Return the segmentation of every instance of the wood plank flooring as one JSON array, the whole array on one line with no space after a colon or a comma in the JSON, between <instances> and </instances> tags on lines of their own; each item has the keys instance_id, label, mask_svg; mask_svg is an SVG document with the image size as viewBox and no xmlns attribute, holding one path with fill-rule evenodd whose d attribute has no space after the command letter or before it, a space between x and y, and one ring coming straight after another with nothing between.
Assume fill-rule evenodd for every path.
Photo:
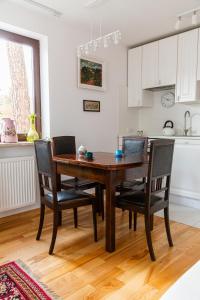
<instances>
[{"instance_id":1,"label":"wood plank flooring","mask_svg":"<svg viewBox=\"0 0 200 300\"><path fill-rule=\"evenodd\" d=\"M62 299L79 300L83 299L96 300L100 299L115 300L146 300L159 299L169 286L181 275L200 259L200 229L173 222L171 224L172 234L175 246L169 249L166 237L162 218L155 217L155 225L153 233L154 246L157 259L153 264L150 260L147 249L144 232L144 224L142 216L138 219L138 229L136 233L128 229L128 216L127 212L122 213L121 210L117 210L117 222L116 226L117 234L117 251L111 254L104 251L104 223L98 217L98 231L99 239L98 243L93 243L92 217L90 209L82 208L79 211L79 229L74 228L72 211L64 211L63 226L59 228L55 251L55 255L49 257L48 252L51 235L52 216L51 211L47 210L42 238L38 243L35 239L39 215L38 210L0 219L0 264L14 260L20 259L51 289Z\"/></svg>"}]
</instances>

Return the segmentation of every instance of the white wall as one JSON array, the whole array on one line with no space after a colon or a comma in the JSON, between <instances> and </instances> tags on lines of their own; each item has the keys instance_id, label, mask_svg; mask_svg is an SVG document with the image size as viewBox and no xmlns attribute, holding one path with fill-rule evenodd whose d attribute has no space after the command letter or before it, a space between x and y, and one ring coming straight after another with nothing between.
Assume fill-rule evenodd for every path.
<instances>
[{"instance_id":1,"label":"white wall","mask_svg":"<svg viewBox=\"0 0 200 300\"><path fill-rule=\"evenodd\" d=\"M173 120L177 134L183 134L184 122L184 114L186 110L190 110L192 117L192 122L193 134L200 135L200 105L197 104L193 105L180 104L176 104L171 108L163 108L161 104L161 98L162 94L166 93L166 91L160 92L154 92L154 102L152 108L143 108L139 110L139 114L138 127L140 130L144 130L145 135L158 135L162 134L162 130L165 120Z\"/></svg>"},{"instance_id":2,"label":"white wall","mask_svg":"<svg viewBox=\"0 0 200 300\"><path fill-rule=\"evenodd\" d=\"M63 21L59 19L43 14L37 13L19 6L4 1L0 3L0 21L44 35L48 37L49 75L49 90L50 106L46 105L46 114L50 113L50 136L68 134L75 135L77 139L77 146L81 143L85 144L91 151L103 150L106 151L113 151L116 146L119 129L119 107L120 87L126 86L127 61L127 50L122 46L114 46L97 53L98 57L105 59L107 65L106 92L98 92L77 88L77 65L76 46L88 40L89 36L89 32L83 32L75 27L73 28ZM82 103L83 99L101 100L101 113L95 113L83 112ZM43 110L43 118L44 116L44 108Z\"/></svg>"}]
</instances>

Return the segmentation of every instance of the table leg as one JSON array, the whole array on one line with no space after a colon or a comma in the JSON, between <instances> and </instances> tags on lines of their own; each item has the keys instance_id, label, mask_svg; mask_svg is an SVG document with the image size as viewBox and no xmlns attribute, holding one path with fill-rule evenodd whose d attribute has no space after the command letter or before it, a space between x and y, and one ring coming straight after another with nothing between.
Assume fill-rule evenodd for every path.
<instances>
[{"instance_id":1,"label":"table leg","mask_svg":"<svg viewBox=\"0 0 200 300\"><path fill-rule=\"evenodd\" d=\"M106 251L111 252L115 251L115 204L114 206L115 200L115 186L112 181L112 173L110 172L107 177L106 184L106 234L105 232L106 239Z\"/></svg>"}]
</instances>

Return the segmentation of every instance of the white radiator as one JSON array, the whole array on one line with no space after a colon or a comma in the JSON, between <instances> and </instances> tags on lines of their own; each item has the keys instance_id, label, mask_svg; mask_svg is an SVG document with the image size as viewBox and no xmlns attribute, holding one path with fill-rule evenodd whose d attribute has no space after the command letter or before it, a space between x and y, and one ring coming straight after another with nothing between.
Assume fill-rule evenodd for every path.
<instances>
[{"instance_id":1,"label":"white radiator","mask_svg":"<svg viewBox=\"0 0 200 300\"><path fill-rule=\"evenodd\" d=\"M14 158L0 159L0 212L2 212L31 205L36 204L36 171L35 160L33 156L28 157L18 157Z\"/></svg>"}]
</instances>

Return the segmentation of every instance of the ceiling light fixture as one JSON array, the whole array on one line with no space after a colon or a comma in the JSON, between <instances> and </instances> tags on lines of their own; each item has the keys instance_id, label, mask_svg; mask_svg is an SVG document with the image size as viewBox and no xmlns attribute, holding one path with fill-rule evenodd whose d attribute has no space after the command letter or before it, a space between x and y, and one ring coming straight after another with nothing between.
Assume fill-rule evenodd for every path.
<instances>
[{"instance_id":1,"label":"ceiling light fixture","mask_svg":"<svg viewBox=\"0 0 200 300\"><path fill-rule=\"evenodd\" d=\"M198 21L198 18L197 13L198 12L194 11L192 17L192 25L197 25Z\"/></svg>"},{"instance_id":2,"label":"ceiling light fixture","mask_svg":"<svg viewBox=\"0 0 200 300\"><path fill-rule=\"evenodd\" d=\"M82 55L87 55L92 52L95 52L99 46L100 48L101 46L107 49L112 42L116 45L119 44L120 41L122 36L120 31L118 30L102 36L101 33L101 24L100 27L100 35L98 38L94 39L92 39L88 42L77 47L77 54L79 58Z\"/></svg>"},{"instance_id":3,"label":"ceiling light fixture","mask_svg":"<svg viewBox=\"0 0 200 300\"><path fill-rule=\"evenodd\" d=\"M175 29L178 30L180 29L181 23L181 17L180 15L177 19L175 26Z\"/></svg>"},{"instance_id":4,"label":"ceiling light fixture","mask_svg":"<svg viewBox=\"0 0 200 300\"><path fill-rule=\"evenodd\" d=\"M190 10L184 12L178 15L177 16L177 20L175 25L175 29L178 30L179 30L181 25L181 20L182 22L184 17L185 18L189 16L191 16L192 20L191 21L192 25L194 25L194 26L198 24L198 12L200 12L200 7L197 7L197 8Z\"/></svg>"},{"instance_id":5,"label":"ceiling light fixture","mask_svg":"<svg viewBox=\"0 0 200 300\"><path fill-rule=\"evenodd\" d=\"M24 0L22 1L26 2L31 5L37 7L50 13L54 15L53 16L57 17L61 17L62 15L62 13L50 7L45 5L33 0Z\"/></svg>"}]
</instances>

